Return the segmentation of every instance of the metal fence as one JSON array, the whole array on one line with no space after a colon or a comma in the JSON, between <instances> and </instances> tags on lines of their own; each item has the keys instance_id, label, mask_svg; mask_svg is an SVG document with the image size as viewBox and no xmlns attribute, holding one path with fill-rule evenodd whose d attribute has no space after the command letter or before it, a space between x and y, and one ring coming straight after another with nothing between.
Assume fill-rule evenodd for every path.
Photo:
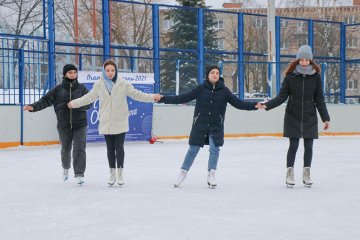
<instances>
[{"instance_id":1,"label":"metal fence","mask_svg":"<svg viewBox=\"0 0 360 240\"><path fill-rule=\"evenodd\" d=\"M360 95L359 83L360 47L354 39L358 39L360 24L346 24L342 22L324 21L283 17L276 17L276 58L274 62L267 62L267 19L266 15L239 12L143 3L119 0L97 1L94 6L77 6L76 12L61 11L67 1L45 0L38 4L37 12L36 31L27 24L22 31L10 26L0 28L0 104L27 104L37 100L49 89L61 82L62 66L67 63L74 63L82 70L95 71L100 69L105 58L114 58L122 72L140 72L155 73L155 91L165 94L184 93L203 81L205 65L218 64L228 87L242 99L256 100L271 97L270 81L276 81L276 87L278 92L283 78L283 72L287 65L295 56L299 45L308 44L314 48L315 61L321 65L326 101L333 103L359 103ZM271 79L274 71L277 79ZM0 10L5 11L5 6L0 6Z\"/></svg>"}]
</instances>

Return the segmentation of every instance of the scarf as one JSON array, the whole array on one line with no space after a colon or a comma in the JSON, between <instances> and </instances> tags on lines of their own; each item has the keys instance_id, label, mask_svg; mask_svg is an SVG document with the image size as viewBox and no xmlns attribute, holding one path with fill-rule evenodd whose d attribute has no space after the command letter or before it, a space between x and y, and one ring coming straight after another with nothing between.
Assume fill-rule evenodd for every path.
<instances>
[{"instance_id":1,"label":"scarf","mask_svg":"<svg viewBox=\"0 0 360 240\"><path fill-rule=\"evenodd\" d=\"M297 74L308 75L312 75L316 73L316 72L312 65L304 66L306 67L299 65L297 65L295 70L293 71Z\"/></svg>"},{"instance_id":2,"label":"scarf","mask_svg":"<svg viewBox=\"0 0 360 240\"><path fill-rule=\"evenodd\" d=\"M116 72L114 78L113 78L114 80L109 79L106 75L104 67L102 71L102 76L104 80L106 87L110 95L111 95L111 93L113 86L114 86L117 79L117 69L115 69Z\"/></svg>"}]
</instances>

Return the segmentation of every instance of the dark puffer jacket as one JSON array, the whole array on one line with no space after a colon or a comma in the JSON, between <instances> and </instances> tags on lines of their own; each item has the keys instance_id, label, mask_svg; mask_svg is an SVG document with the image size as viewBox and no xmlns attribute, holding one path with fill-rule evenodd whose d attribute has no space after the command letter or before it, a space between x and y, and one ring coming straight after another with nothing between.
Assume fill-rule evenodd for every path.
<instances>
[{"instance_id":1,"label":"dark puffer jacket","mask_svg":"<svg viewBox=\"0 0 360 240\"><path fill-rule=\"evenodd\" d=\"M203 147L205 145L209 145L209 136L211 136L216 146L222 146L224 143L224 126L225 114L228 102L236 108L244 110L256 110L255 103L241 101L236 95L232 94L230 90L226 87L222 78L220 78L216 85L212 85L209 81L205 81L203 84L198 86L188 93L176 96L165 96L159 101L168 104L180 104L192 101L192 100L196 99L196 103L195 108L192 129L190 135L189 144Z\"/></svg>"},{"instance_id":2,"label":"dark puffer jacket","mask_svg":"<svg viewBox=\"0 0 360 240\"><path fill-rule=\"evenodd\" d=\"M324 100L322 84L320 75L316 73L312 75L305 75L293 73L284 78L279 95L265 104L267 106L266 110L270 110L280 105L289 99L286 108L284 122L284 137L295 138L307 138L318 139L318 121L316 109L317 108L321 117L323 122L331 120Z\"/></svg>"},{"instance_id":3,"label":"dark puffer jacket","mask_svg":"<svg viewBox=\"0 0 360 240\"><path fill-rule=\"evenodd\" d=\"M58 123L56 124L60 128L70 128L75 129L87 126L87 115L86 110L88 110L91 105L88 105L81 108L75 109L68 109L67 103L74 99L79 98L88 93L88 89L82 84L78 83L78 80L70 81L64 78L63 82L52 89L38 101L30 105L34 108L32 112L40 111L52 105L54 106L54 110L56 114Z\"/></svg>"}]
</instances>

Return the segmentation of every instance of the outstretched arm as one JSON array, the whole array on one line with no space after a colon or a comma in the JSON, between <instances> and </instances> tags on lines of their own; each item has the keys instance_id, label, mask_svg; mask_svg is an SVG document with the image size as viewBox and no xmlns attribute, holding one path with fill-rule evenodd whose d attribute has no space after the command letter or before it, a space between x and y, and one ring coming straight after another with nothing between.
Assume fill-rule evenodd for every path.
<instances>
[{"instance_id":1,"label":"outstretched arm","mask_svg":"<svg viewBox=\"0 0 360 240\"><path fill-rule=\"evenodd\" d=\"M287 100L290 94L290 91L288 83L288 79L286 76L283 81L279 94L273 99L269 101L264 104L267 111L277 107L283 103Z\"/></svg>"},{"instance_id":2,"label":"outstretched arm","mask_svg":"<svg viewBox=\"0 0 360 240\"><path fill-rule=\"evenodd\" d=\"M131 83L127 82L126 81L126 85L127 95L137 101L142 102L153 102L155 101L157 97L156 96L158 95L152 94L147 94L139 90L135 89L133 85Z\"/></svg>"},{"instance_id":3,"label":"outstretched arm","mask_svg":"<svg viewBox=\"0 0 360 240\"><path fill-rule=\"evenodd\" d=\"M38 101L34 103L27 106L24 106L24 109L22 110L27 111L34 112L42 110L50 106L54 103L55 99L55 88L54 88L47 93Z\"/></svg>"},{"instance_id":4,"label":"outstretched arm","mask_svg":"<svg viewBox=\"0 0 360 240\"><path fill-rule=\"evenodd\" d=\"M92 90L85 95L80 98L75 99L68 103L68 107L71 108L79 108L83 106L88 105L92 103L97 99L98 99L98 95L99 85L95 83Z\"/></svg>"},{"instance_id":5,"label":"outstretched arm","mask_svg":"<svg viewBox=\"0 0 360 240\"><path fill-rule=\"evenodd\" d=\"M198 94L199 94L200 88L201 86L199 85L191 91L187 93L175 96L163 96L159 102L161 103L170 104L181 104L189 102L197 98Z\"/></svg>"},{"instance_id":6,"label":"outstretched arm","mask_svg":"<svg viewBox=\"0 0 360 240\"><path fill-rule=\"evenodd\" d=\"M227 102L229 103L236 108L242 110L249 110L247 111L253 110L257 110L256 105L258 103L251 102L247 102L243 101L240 99L235 95L227 88L226 89Z\"/></svg>"}]
</instances>

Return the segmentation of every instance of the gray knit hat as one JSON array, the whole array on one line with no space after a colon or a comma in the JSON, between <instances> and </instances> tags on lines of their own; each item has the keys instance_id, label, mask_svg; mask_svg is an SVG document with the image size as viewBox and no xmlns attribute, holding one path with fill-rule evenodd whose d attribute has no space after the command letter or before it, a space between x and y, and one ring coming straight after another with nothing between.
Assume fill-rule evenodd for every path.
<instances>
[{"instance_id":1,"label":"gray knit hat","mask_svg":"<svg viewBox=\"0 0 360 240\"><path fill-rule=\"evenodd\" d=\"M312 60L313 59L313 55L311 47L308 45L304 45L300 47L296 56L296 59L308 59Z\"/></svg>"}]
</instances>

